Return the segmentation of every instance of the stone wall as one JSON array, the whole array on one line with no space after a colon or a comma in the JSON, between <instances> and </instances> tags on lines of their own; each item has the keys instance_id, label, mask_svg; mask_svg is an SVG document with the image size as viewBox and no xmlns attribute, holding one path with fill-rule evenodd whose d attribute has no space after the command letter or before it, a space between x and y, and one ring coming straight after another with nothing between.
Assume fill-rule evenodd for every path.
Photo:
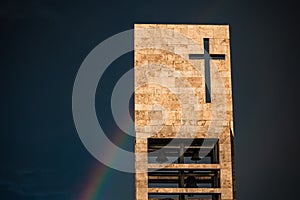
<instances>
[{"instance_id":1,"label":"stone wall","mask_svg":"<svg viewBox=\"0 0 300 200\"><path fill-rule=\"evenodd\" d=\"M134 28L135 32L134 38L135 84L135 121L136 141L135 145L136 159L136 200L143 200L148 199L148 194L147 171L148 167L147 156L147 138L219 138L219 149L221 173L221 199L226 200L233 199L232 163L231 144L231 129L233 135L233 123L232 94L230 60L230 50L229 29L229 25L180 25L158 24L136 24ZM204 54L204 38L209 38L209 54L225 54L225 60L210 60L211 103L205 103L205 63L203 59L189 59L190 54Z\"/></svg>"}]
</instances>

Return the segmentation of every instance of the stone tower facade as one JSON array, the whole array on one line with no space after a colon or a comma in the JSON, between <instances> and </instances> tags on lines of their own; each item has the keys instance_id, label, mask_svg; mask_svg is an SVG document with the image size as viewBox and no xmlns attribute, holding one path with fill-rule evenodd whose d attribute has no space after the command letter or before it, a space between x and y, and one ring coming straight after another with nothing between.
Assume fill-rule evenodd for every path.
<instances>
[{"instance_id":1,"label":"stone tower facade","mask_svg":"<svg viewBox=\"0 0 300 200\"><path fill-rule=\"evenodd\" d=\"M235 199L233 157L233 117L229 29L229 25L184 25L162 24L136 24L134 28L135 94L135 129L136 133L135 150L135 166L136 170L135 183L136 200L157 200L162 199L175 200L194 199L231 200Z\"/></svg>"}]
</instances>

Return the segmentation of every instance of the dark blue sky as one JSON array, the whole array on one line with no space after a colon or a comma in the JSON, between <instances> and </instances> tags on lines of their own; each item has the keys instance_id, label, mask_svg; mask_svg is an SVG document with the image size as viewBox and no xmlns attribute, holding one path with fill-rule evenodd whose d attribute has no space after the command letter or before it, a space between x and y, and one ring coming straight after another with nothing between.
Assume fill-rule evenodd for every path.
<instances>
[{"instance_id":1,"label":"dark blue sky","mask_svg":"<svg viewBox=\"0 0 300 200\"><path fill-rule=\"evenodd\" d=\"M299 43L297 27L296 5L291 1L280 2L268 1L179 1L113 1L10 0L5 0L0 2L0 20L1 24L0 51L1 124L0 129L0 200L77 200L84 190L92 173L92 169L104 167L90 155L82 144L76 132L72 117L71 100L73 83L78 69L86 55L99 43L114 34L132 28L134 23L225 23L231 25L231 43L234 102L236 162L238 198L242 200L279 199L295 199L300 177L298 170L300 166L299 155L298 135L299 131L296 126L299 119L297 102L299 89L297 84L299 68L296 48ZM128 54L113 63L100 83L106 86L103 90L97 90L97 109L101 123L105 126L108 135L111 139L123 133L117 131L108 108L112 88L118 77L132 66L132 55ZM133 175L107 169L108 173L105 189L94 199L134 199L134 182ZM132 139L128 137L128 142L121 147L133 150Z\"/></svg>"}]
</instances>

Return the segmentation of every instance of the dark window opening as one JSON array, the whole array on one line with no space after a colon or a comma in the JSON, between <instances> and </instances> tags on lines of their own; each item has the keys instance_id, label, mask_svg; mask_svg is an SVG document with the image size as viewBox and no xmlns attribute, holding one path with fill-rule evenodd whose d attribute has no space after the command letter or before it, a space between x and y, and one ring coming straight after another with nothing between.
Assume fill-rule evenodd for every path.
<instances>
[{"instance_id":1,"label":"dark window opening","mask_svg":"<svg viewBox=\"0 0 300 200\"><path fill-rule=\"evenodd\" d=\"M218 146L219 146L217 138L195 139L181 139L175 138L177 139L163 138L165 139L148 138L148 163L166 163L199 164L219 164Z\"/></svg>"}]
</instances>

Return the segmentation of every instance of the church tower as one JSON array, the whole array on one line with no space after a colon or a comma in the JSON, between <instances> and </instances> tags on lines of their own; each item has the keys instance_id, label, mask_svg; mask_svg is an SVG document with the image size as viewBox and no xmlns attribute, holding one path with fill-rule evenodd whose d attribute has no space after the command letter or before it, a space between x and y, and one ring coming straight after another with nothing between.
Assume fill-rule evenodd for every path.
<instances>
[{"instance_id":1,"label":"church tower","mask_svg":"<svg viewBox=\"0 0 300 200\"><path fill-rule=\"evenodd\" d=\"M162 24L134 24L134 65L135 93L134 97L135 105L135 130L136 134L135 147L135 190L136 200L210 200L235 200L233 146L234 133L233 128L233 117L229 29L229 25L184 25Z\"/></svg>"}]
</instances>

